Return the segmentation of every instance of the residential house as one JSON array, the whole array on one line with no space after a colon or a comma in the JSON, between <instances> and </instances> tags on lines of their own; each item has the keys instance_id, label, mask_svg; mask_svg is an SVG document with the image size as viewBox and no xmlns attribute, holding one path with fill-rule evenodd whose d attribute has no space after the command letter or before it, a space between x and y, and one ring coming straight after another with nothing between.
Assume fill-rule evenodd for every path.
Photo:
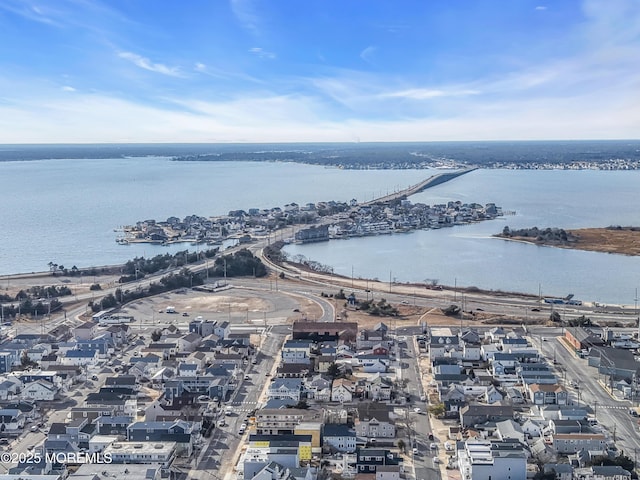
<instances>
[{"instance_id":1,"label":"residential house","mask_svg":"<svg viewBox=\"0 0 640 480\"><path fill-rule=\"evenodd\" d=\"M368 379L364 381L365 396L369 399L376 401L387 401L391 399L391 394L393 385L391 379L381 376L381 373L376 373Z\"/></svg>"},{"instance_id":2,"label":"residential house","mask_svg":"<svg viewBox=\"0 0 640 480\"><path fill-rule=\"evenodd\" d=\"M387 449L369 448L358 448L356 452L357 454L357 460L356 467L358 473L366 473L373 474L377 472L377 468L381 466L398 466L401 461L402 463L402 458L395 455Z\"/></svg>"},{"instance_id":3,"label":"residential house","mask_svg":"<svg viewBox=\"0 0 640 480\"><path fill-rule=\"evenodd\" d=\"M396 434L396 430L395 423L390 419L389 406L385 404L377 402L362 402L357 405L358 418L355 421L355 427L358 437L367 438L395 438Z\"/></svg>"},{"instance_id":4,"label":"residential house","mask_svg":"<svg viewBox=\"0 0 640 480\"><path fill-rule=\"evenodd\" d=\"M460 409L460 423L463 428L467 428L490 421L495 422L513 418L514 407L502 405L489 405L471 404Z\"/></svg>"},{"instance_id":5,"label":"residential house","mask_svg":"<svg viewBox=\"0 0 640 480\"><path fill-rule=\"evenodd\" d=\"M365 355L359 355L356 357L361 367L363 372L368 373L386 373L388 369L390 362L388 356L383 356L375 354L369 354Z\"/></svg>"},{"instance_id":6,"label":"residential house","mask_svg":"<svg viewBox=\"0 0 640 480\"><path fill-rule=\"evenodd\" d=\"M86 322L77 327L73 329L73 337L77 340L89 340L93 338L97 335L98 329L98 322L89 321L91 322Z\"/></svg>"},{"instance_id":7,"label":"residential house","mask_svg":"<svg viewBox=\"0 0 640 480\"><path fill-rule=\"evenodd\" d=\"M315 322L304 320L298 320L293 323L292 330L292 339L308 339L316 342L329 341L340 339L344 341L355 341L357 337L358 325L356 322Z\"/></svg>"},{"instance_id":8,"label":"residential house","mask_svg":"<svg viewBox=\"0 0 640 480\"><path fill-rule=\"evenodd\" d=\"M99 360L99 355L97 350L70 350L61 358L61 362L63 365L80 366L96 366Z\"/></svg>"},{"instance_id":9,"label":"residential house","mask_svg":"<svg viewBox=\"0 0 640 480\"><path fill-rule=\"evenodd\" d=\"M347 403L352 401L355 393L355 385L352 381L342 378L333 380L331 392L331 401L336 402Z\"/></svg>"},{"instance_id":10,"label":"residential house","mask_svg":"<svg viewBox=\"0 0 640 480\"><path fill-rule=\"evenodd\" d=\"M216 321L206 320L203 317L199 316L192 320L189 324L189 332L194 333L202 337L206 337L214 333L214 330L217 323Z\"/></svg>"},{"instance_id":11,"label":"residential house","mask_svg":"<svg viewBox=\"0 0 640 480\"><path fill-rule=\"evenodd\" d=\"M567 405L568 401L568 393L561 385L555 384L534 384L526 385L531 402L536 405L550 404Z\"/></svg>"},{"instance_id":12,"label":"residential house","mask_svg":"<svg viewBox=\"0 0 640 480\"><path fill-rule=\"evenodd\" d=\"M229 321L223 321L215 324L213 334L221 339L225 339L230 338L231 328Z\"/></svg>"},{"instance_id":13,"label":"residential house","mask_svg":"<svg viewBox=\"0 0 640 480\"><path fill-rule=\"evenodd\" d=\"M307 398L322 402L326 402L331 400L331 386L332 382L329 378L319 374L318 374L305 381L304 386Z\"/></svg>"},{"instance_id":14,"label":"residential house","mask_svg":"<svg viewBox=\"0 0 640 480\"><path fill-rule=\"evenodd\" d=\"M26 420L25 416L20 409L14 408L0 408L0 431L7 432L13 432L21 430L24 426Z\"/></svg>"},{"instance_id":15,"label":"residential house","mask_svg":"<svg viewBox=\"0 0 640 480\"><path fill-rule=\"evenodd\" d=\"M502 401L503 397L502 393L497 390L494 386L491 386L486 389L484 396L484 399L487 404L493 404Z\"/></svg>"},{"instance_id":16,"label":"residential house","mask_svg":"<svg viewBox=\"0 0 640 480\"><path fill-rule=\"evenodd\" d=\"M296 363L298 364L303 363L307 364L310 363L311 349L313 345L313 342L309 340L288 340L283 346L281 354L282 358L282 363L286 364L289 363Z\"/></svg>"},{"instance_id":17,"label":"residential house","mask_svg":"<svg viewBox=\"0 0 640 480\"><path fill-rule=\"evenodd\" d=\"M128 426L127 431L127 440L139 442L152 442L156 441L169 442L176 442L176 454L189 457L193 451L193 445L196 439L198 424L181 420L176 420L171 422L136 422Z\"/></svg>"},{"instance_id":18,"label":"residential house","mask_svg":"<svg viewBox=\"0 0 640 480\"><path fill-rule=\"evenodd\" d=\"M177 348L179 352L194 352L199 345L202 341L202 337L195 333L190 333L180 337L176 340L177 344Z\"/></svg>"},{"instance_id":19,"label":"residential house","mask_svg":"<svg viewBox=\"0 0 640 480\"><path fill-rule=\"evenodd\" d=\"M594 465L594 466L583 468L578 468L574 470L574 478L577 480L630 480L632 476L631 472L618 465L604 466L598 466Z\"/></svg>"},{"instance_id":20,"label":"residential house","mask_svg":"<svg viewBox=\"0 0 640 480\"><path fill-rule=\"evenodd\" d=\"M400 465L391 465L383 466L385 465L376 467L375 480L400 480L401 476L400 471Z\"/></svg>"},{"instance_id":21,"label":"residential house","mask_svg":"<svg viewBox=\"0 0 640 480\"><path fill-rule=\"evenodd\" d=\"M285 408L264 408L257 411L255 415L255 421L256 433L263 435L293 434L299 425L304 422L317 422L322 423L323 415L321 411L309 409Z\"/></svg>"},{"instance_id":22,"label":"residential house","mask_svg":"<svg viewBox=\"0 0 640 480\"><path fill-rule=\"evenodd\" d=\"M5 401L12 400L17 396L20 391L22 384L16 377L9 377L5 379L0 378L0 401Z\"/></svg>"},{"instance_id":23,"label":"residential house","mask_svg":"<svg viewBox=\"0 0 640 480\"><path fill-rule=\"evenodd\" d=\"M556 434L552 435L552 446L559 454L571 454L583 449L590 451L604 451L606 448L606 439L603 433L569 433L565 434Z\"/></svg>"},{"instance_id":24,"label":"residential house","mask_svg":"<svg viewBox=\"0 0 640 480\"><path fill-rule=\"evenodd\" d=\"M326 451L333 452L352 453L356 451L356 434L355 430L347 425L337 424L325 424L322 431L323 443L323 447Z\"/></svg>"},{"instance_id":25,"label":"residential house","mask_svg":"<svg viewBox=\"0 0 640 480\"><path fill-rule=\"evenodd\" d=\"M267 393L267 397L270 399L291 399L295 401L300 401L301 399L303 388L303 383L302 379L294 378L276 378L270 383Z\"/></svg>"},{"instance_id":26,"label":"residential house","mask_svg":"<svg viewBox=\"0 0 640 480\"><path fill-rule=\"evenodd\" d=\"M545 464L543 469L543 473L548 474L554 474L556 480L573 480L574 469L572 465L567 463L562 464L554 463L549 464Z\"/></svg>"},{"instance_id":27,"label":"residential house","mask_svg":"<svg viewBox=\"0 0 640 480\"><path fill-rule=\"evenodd\" d=\"M26 384L20 394L20 398L24 400L37 401L51 401L55 399L59 389L52 383L44 379L40 379L33 382Z\"/></svg>"},{"instance_id":28,"label":"residential house","mask_svg":"<svg viewBox=\"0 0 640 480\"><path fill-rule=\"evenodd\" d=\"M515 480L527 480L527 472L526 456L523 445L517 441L506 441L496 442L472 440L460 442L457 452L457 459L460 472L463 479L476 480L506 479Z\"/></svg>"}]
</instances>

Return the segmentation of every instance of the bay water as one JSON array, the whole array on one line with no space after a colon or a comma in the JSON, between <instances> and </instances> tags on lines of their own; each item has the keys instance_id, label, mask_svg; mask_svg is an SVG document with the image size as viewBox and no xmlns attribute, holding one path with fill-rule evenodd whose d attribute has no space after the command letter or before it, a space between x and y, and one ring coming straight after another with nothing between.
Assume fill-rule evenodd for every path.
<instances>
[{"instance_id":1,"label":"bay water","mask_svg":"<svg viewBox=\"0 0 640 480\"><path fill-rule=\"evenodd\" d=\"M115 228L142 220L191 215L216 216L238 209L282 207L286 204L355 199L363 201L403 188L433 174L435 170L351 170L282 162L176 162L164 157L63 159L0 162L0 275L48 270L49 261L71 268L123 263L130 258L197 248L187 244L176 244L166 247L148 244L117 245ZM490 221L466 226L285 247L288 254L301 256L332 266L337 274L402 282L437 281L442 284L549 295L573 294L581 300L633 305L636 287L640 286L640 258L529 245L492 238L505 227L574 228L616 225L640 225L640 171L558 170L515 170L481 169L413 196L410 201L431 204L455 200L483 203L493 202L514 214Z\"/></svg>"}]
</instances>

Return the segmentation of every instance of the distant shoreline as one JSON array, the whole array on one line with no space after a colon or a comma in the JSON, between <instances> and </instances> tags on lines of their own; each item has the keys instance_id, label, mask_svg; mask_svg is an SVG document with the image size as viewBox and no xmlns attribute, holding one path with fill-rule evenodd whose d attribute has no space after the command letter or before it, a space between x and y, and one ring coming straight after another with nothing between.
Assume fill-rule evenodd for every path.
<instances>
[{"instance_id":1,"label":"distant shoreline","mask_svg":"<svg viewBox=\"0 0 640 480\"><path fill-rule=\"evenodd\" d=\"M530 237L516 236L506 236L502 234L493 235L494 237L509 241L519 242L541 246L561 248L631 256L640 256L640 227L606 227L602 228L587 228L567 230L567 233L575 237L575 241L560 242L556 241L537 240Z\"/></svg>"}]
</instances>

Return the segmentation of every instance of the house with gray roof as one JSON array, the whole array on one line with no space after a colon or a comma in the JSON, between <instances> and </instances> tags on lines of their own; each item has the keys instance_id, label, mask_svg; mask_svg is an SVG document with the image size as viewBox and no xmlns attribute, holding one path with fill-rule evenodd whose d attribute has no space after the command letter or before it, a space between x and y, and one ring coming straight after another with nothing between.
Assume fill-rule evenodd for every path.
<instances>
[{"instance_id":1,"label":"house with gray roof","mask_svg":"<svg viewBox=\"0 0 640 480\"><path fill-rule=\"evenodd\" d=\"M390 417L389 405L379 402L359 402L357 406L358 417L355 421L355 428L358 437L367 438L395 438L396 434L395 422Z\"/></svg>"},{"instance_id":2,"label":"house with gray roof","mask_svg":"<svg viewBox=\"0 0 640 480\"><path fill-rule=\"evenodd\" d=\"M300 401L303 390L303 380L299 378L276 378L270 383L267 393L267 398L272 399L291 399L295 401Z\"/></svg>"},{"instance_id":3,"label":"house with gray roof","mask_svg":"<svg viewBox=\"0 0 640 480\"><path fill-rule=\"evenodd\" d=\"M473 404L460 408L460 423L463 428L469 428L479 424L487 423L488 421L497 422L513 418L514 411L512 406L498 405L489 405Z\"/></svg>"}]
</instances>

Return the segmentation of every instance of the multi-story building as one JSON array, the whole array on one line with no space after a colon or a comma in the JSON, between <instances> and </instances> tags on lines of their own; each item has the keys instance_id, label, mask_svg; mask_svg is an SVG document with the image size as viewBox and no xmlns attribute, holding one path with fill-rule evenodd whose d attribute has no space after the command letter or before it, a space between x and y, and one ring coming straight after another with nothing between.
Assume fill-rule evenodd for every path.
<instances>
[{"instance_id":1,"label":"multi-story building","mask_svg":"<svg viewBox=\"0 0 640 480\"><path fill-rule=\"evenodd\" d=\"M468 441L460 444L463 446L457 452L458 465L463 480L526 480L527 476L526 463L526 455L522 445L516 441L491 442L487 441Z\"/></svg>"}]
</instances>

